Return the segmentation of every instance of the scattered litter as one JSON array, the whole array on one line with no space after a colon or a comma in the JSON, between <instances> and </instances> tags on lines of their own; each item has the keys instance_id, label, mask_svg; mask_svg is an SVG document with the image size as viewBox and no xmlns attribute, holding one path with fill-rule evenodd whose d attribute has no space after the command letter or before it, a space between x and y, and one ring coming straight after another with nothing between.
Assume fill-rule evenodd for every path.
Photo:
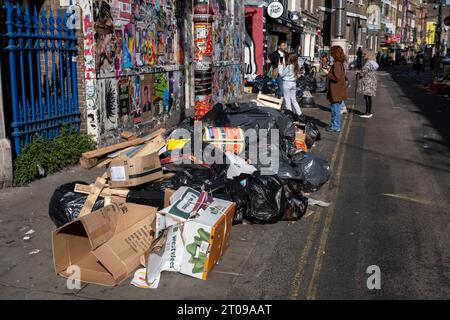
<instances>
[{"instance_id":1,"label":"scattered litter","mask_svg":"<svg viewBox=\"0 0 450 320\"><path fill-rule=\"evenodd\" d=\"M151 286L147 281L147 269L145 268L139 268L135 273L133 278L131 282L131 284L137 287L146 289L151 288L157 288L159 283L159 277Z\"/></svg>"},{"instance_id":2,"label":"scattered litter","mask_svg":"<svg viewBox=\"0 0 450 320\"><path fill-rule=\"evenodd\" d=\"M36 249L31 251L30 250L29 255L33 255L38 253L42 250L38 249Z\"/></svg>"},{"instance_id":3,"label":"scattered litter","mask_svg":"<svg viewBox=\"0 0 450 320\"><path fill-rule=\"evenodd\" d=\"M315 205L322 207L329 207L331 204L331 202L325 202L320 200L316 200L311 198L308 198L308 205L314 206Z\"/></svg>"},{"instance_id":4,"label":"scattered litter","mask_svg":"<svg viewBox=\"0 0 450 320\"><path fill-rule=\"evenodd\" d=\"M25 236L24 238L23 236L23 240L28 241L26 240L30 240L30 237L29 236Z\"/></svg>"},{"instance_id":5,"label":"scattered litter","mask_svg":"<svg viewBox=\"0 0 450 320\"><path fill-rule=\"evenodd\" d=\"M26 235L30 235L34 233L36 231L32 229L31 229L24 234Z\"/></svg>"}]
</instances>

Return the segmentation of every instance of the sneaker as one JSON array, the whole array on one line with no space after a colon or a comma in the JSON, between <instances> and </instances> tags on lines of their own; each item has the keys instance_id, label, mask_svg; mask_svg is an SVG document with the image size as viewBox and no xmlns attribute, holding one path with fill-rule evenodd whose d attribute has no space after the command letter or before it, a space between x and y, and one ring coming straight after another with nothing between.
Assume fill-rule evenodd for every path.
<instances>
[{"instance_id":1,"label":"sneaker","mask_svg":"<svg viewBox=\"0 0 450 320\"><path fill-rule=\"evenodd\" d=\"M374 114L369 114L368 113L367 118L371 118L373 115Z\"/></svg>"},{"instance_id":2,"label":"sneaker","mask_svg":"<svg viewBox=\"0 0 450 320\"><path fill-rule=\"evenodd\" d=\"M342 114L347 114L348 112L348 111L347 107L345 107L341 109L340 112Z\"/></svg>"},{"instance_id":3,"label":"sneaker","mask_svg":"<svg viewBox=\"0 0 450 320\"><path fill-rule=\"evenodd\" d=\"M339 133L340 131L341 130L330 128L332 127L327 127L325 130L328 132Z\"/></svg>"},{"instance_id":4,"label":"sneaker","mask_svg":"<svg viewBox=\"0 0 450 320\"><path fill-rule=\"evenodd\" d=\"M369 115L368 114L364 114L359 116L362 118L369 118Z\"/></svg>"}]
</instances>

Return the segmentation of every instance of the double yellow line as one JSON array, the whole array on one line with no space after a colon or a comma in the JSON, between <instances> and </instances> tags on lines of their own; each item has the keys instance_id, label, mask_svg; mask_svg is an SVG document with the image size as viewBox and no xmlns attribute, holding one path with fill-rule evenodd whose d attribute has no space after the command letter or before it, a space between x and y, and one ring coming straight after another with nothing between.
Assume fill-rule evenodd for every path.
<instances>
[{"instance_id":1,"label":"double yellow line","mask_svg":"<svg viewBox=\"0 0 450 320\"><path fill-rule=\"evenodd\" d=\"M312 247L314 239L318 229L321 215L325 210L326 216L323 230L320 239L319 247L316 256L315 263L311 279L306 296L306 299L311 300L315 299L317 292L317 286L320 273L322 268L323 258L328 237L334 214L335 206L338 196L339 187L344 160L346 148L344 147L348 138L353 117L353 112L348 115L350 116L342 133L339 137L335 146L330 164L330 168L335 168L336 160L339 165L334 178L329 184L331 190L331 183L336 186L334 192L331 196L333 197L331 206L327 208L320 208L314 216L313 224L308 235L304 249L300 257L296 274L294 276L290 292L288 299L293 300L298 298L301 283ZM355 109L356 101L355 99L352 107L352 111Z\"/></svg>"}]
</instances>

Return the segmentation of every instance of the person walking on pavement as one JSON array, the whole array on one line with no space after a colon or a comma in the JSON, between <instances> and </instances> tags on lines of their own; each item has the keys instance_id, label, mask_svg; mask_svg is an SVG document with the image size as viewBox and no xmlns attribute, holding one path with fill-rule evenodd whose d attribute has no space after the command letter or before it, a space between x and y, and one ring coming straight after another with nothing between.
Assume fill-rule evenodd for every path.
<instances>
[{"instance_id":1,"label":"person walking on pavement","mask_svg":"<svg viewBox=\"0 0 450 320\"><path fill-rule=\"evenodd\" d=\"M345 75L344 65L343 64L346 59L343 50L340 46L332 46L330 52L333 59L333 64L330 70L322 70L327 74L329 81L329 87L327 97L331 104L331 116L330 127L326 129L326 131L339 133L341 129L340 126L340 112L343 101L347 99Z\"/></svg>"},{"instance_id":2,"label":"person walking on pavement","mask_svg":"<svg viewBox=\"0 0 450 320\"><path fill-rule=\"evenodd\" d=\"M287 55L286 48L286 41L282 40L279 40L277 46L278 44L278 48L273 53L269 55L269 58L265 62L269 64L269 68L273 69L272 70L272 78L277 80L278 86L277 95L280 99L283 95L282 77L279 74L278 66L281 64L285 63L284 61Z\"/></svg>"},{"instance_id":3,"label":"person walking on pavement","mask_svg":"<svg viewBox=\"0 0 450 320\"><path fill-rule=\"evenodd\" d=\"M357 91L364 95L365 102L366 106L366 111L364 115L361 115L362 118L368 118L372 117L372 97L376 96L377 82L376 71L379 67L378 63L376 62L376 58L374 53L370 51L367 51L364 56L367 62L364 66L361 71L357 71L358 80L359 78Z\"/></svg>"},{"instance_id":4,"label":"person walking on pavement","mask_svg":"<svg viewBox=\"0 0 450 320\"><path fill-rule=\"evenodd\" d=\"M415 60L415 66L417 74L418 76L420 73L420 71L424 71L424 58L422 53L420 52L418 53L417 54Z\"/></svg>"},{"instance_id":5,"label":"person walking on pavement","mask_svg":"<svg viewBox=\"0 0 450 320\"><path fill-rule=\"evenodd\" d=\"M362 47L358 47L357 56L356 66L358 70L361 70L362 68L362 64L363 52L361 48Z\"/></svg>"},{"instance_id":6,"label":"person walking on pavement","mask_svg":"<svg viewBox=\"0 0 450 320\"><path fill-rule=\"evenodd\" d=\"M293 105L297 114L301 116L302 112L297 100L296 93L297 86L296 84L297 80L300 75L300 67L298 63L298 56L294 53L288 54L287 63L279 64L279 73L282 78L283 88L283 94L287 109L293 112L292 105Z\"/></svg>"}]
</instances>

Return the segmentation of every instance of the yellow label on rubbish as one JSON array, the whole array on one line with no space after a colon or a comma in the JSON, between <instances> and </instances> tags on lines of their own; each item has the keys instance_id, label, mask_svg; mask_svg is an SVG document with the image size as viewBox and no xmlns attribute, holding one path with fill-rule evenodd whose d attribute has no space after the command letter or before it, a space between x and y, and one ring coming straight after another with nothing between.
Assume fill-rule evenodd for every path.
<instances>
[{"instance_id":1,"label":"yellow label on rubbish","mask_svg":"<svg viewBox=\"0 0 450 320\"><path fill-rule=\"evenodd\" d=\"M184 148L183 147L186 143L190 141L190 139L170 139L172 140L168 140L167 145L167 149L168 151L178 149Z\"/></svg>"}]
</instances>

